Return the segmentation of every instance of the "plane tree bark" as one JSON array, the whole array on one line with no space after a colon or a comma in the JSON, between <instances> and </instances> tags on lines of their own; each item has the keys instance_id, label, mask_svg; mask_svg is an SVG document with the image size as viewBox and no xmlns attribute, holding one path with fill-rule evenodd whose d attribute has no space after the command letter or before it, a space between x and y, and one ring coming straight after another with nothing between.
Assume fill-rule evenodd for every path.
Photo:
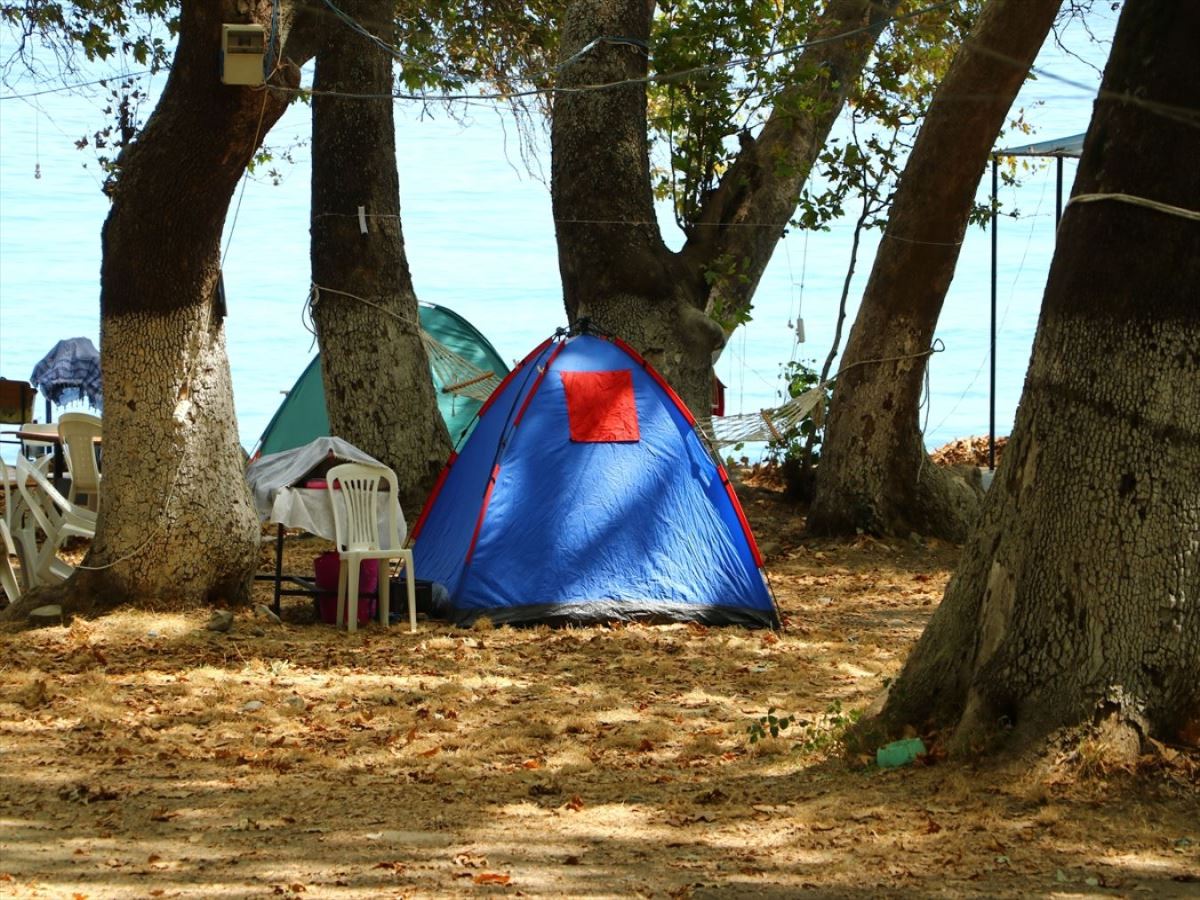
<instances>
[{"instance_id":1,"label":"plane tree bark","mask_svg":"<svg viewBox=\"0 0 1200 900\"><path fill-rule=\"evenodd\" d=\"M1195 161L1200 145L1191 111L1200 107L1192 36L1200 31L1200 6L1129 0L1122 13L1050 272L1029 370L1014 429L981 518L942 602L870 728L898 731L906 724L949 732L953 747L970 748L999 733L1018 746L1061 726L1097 722L1132 751L1146 735L1166 739L1200 728L1200 474L1200 305L1200 225L1194 220L1200 177Z\"/></svg>"},{"instance_id":2,"label":"plane tree bark","mask_svg":"<svg viewBox=\"0 0 1200 900\"><path fill-rule=\"evenodd\" d=\"M979 513L979 492L928 461L920 428L919 407L933 334L953 275L976 191L994 141L1059 8L1062 0L989 0L938 88L903 172L834 388L808 527L816 534L853 534L859 531L890 535L914 532L962 541Z\"/></svg>"},{"instance_id":3,"label":"plane tree bark","mask_svg":"<svg viewBox=\"0 0 1200 900\"><path fill-rule=\"evenodd\" d=\"M87 611L121 604L187 606L215 600L238 601L246 597L258 554L259 528L244 477L244 455L238 441L225 339L223 302L219 291L221 234L231 196L250 158L286 107L290 93L224 84L220 80L220 42L222 22L271 22L271 0L206 2L186 0L181 3L177 49L162 96L141 134L121 151L110 211L103 228L101 282L101 360L104 383L104 476L97 533L83 564L69 580L51 591L33 591L3 613L12 619L53 598L68 611ZM279 62L270 78L274 85L297 85L310 31L296 20L303 3L279 3Z\"/></svg>"},{"instance_id":4,"label":"plane tree bark","mask_svg":"<svg viewBox=\"0 0 1200 900\"><path fill-rule=\"evenodd\" d=\"M726 333L713 314L732 320L747 311L756 286L795 209L808 174L897 0L837 0L827 5L812 33L815 39L851 34L804 50L795 63L796 83L782 92L758 136L742 135L740 152L689 225L684 247L676 253L666 247L655 218L648 154L645 78L649 69L646 51L628 43L598 42L575 60L574 55L598 38L615 35L647 42L655 5L644 0L572 0L565 15L560 40L562 59L571 61L561 70L552 117L552 197L565 306L571 322L586 318L628 341L649 359L697 414L706 414L710 402L712 354L724 344ZM602 90L578 88L624 82Z\"/></svg>"},{"instance_id":5,"label":"plane tree bark","mask_svg":"<svg viewBox=\"0 0 1200 900\"><path fill-rule=\"evenodd\" d=\"M314 294L313 317L317 328L326 401L332 431L396 470L405 508L418 509L451 450L450 437L438 410L427 357L420 338L418 306L406 257L401 224L392 94L392 57L380 46L347 27L326 28L316 56L313 108L313 147L311 253ZM339 8L373 34L385 36L392 32L391 6L373 0L343 0ZM351 99L337 94L373 95L371 99Z\"/></svg>"}]
</instances>

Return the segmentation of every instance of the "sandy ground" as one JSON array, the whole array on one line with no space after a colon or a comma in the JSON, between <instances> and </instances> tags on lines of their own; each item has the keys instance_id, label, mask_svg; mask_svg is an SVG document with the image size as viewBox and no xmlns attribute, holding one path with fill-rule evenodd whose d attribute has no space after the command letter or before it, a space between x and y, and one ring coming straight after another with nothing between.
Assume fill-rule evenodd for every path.
<instances>
[{"instance_id":1,"label":"sandy ground","mask_svg":"<svg viewBox=\"0 0 1200 900\"><path fill-rule=\"evenodd\" d=\"M1031 759L961 763L942 760L885 770L845 757L839 739L845 724L881 693L937 603L959 550L936 542L816 541L803 538L803 521L770 490L742 488L747 511L768 554L770 579L787 627L780 633L674 626L460 630L424 621L418 634L372 626L351 636L314 622L307 601L293 600L280 626L240 610L228 634L204 630L207 615L126 613L33 631L0 631L0 897L379 897L535 896L546 897L1200 897L1200 752L1161 746L1135 766L1113 767L1087 742ZM313 539L289 538L288 565L304 571L324 544ZM793 720L780 736L752 742L750 731L770 712Z\"/></svg>"}]
</instances>

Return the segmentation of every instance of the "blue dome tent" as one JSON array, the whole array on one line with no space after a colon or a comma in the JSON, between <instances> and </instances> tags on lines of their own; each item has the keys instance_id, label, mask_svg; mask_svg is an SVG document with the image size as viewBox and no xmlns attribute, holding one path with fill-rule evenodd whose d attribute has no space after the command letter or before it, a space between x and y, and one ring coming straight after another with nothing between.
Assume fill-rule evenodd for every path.
<instances>
[{"instance_id":1,"label":"blue dome tent","mask_svg":"<svg viewBox=\"0 0 1200 900\"><path fill-rule=\"evenodd\" d=\"M623 341L585 332L560 332L536 348L499 386L479 412L475 428L458 453L452 455L413 530L416 577L443 585L449 594L448 618L465 625L484 615L496 623L579 623L636 619L777 627L778 615L761 570L762 560L727 474L698 435L694 418L658 373Z\"/></svg>"}]
</instances>

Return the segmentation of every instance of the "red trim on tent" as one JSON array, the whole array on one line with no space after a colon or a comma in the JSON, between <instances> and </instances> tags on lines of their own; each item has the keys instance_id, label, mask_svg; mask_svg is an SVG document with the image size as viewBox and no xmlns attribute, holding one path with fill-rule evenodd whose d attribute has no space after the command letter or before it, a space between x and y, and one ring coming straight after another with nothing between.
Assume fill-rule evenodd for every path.
<instances>
[{"instance_id":1,"label":"red trim on tent","mask_svg":"<svg viewBox=\"0 0 1200 900\"><path fill-rule=\"evenodd\" d=\"M756 565L760 569L764 567L765 562L736 493L724 467L718 460L714 459L720 478L741 525ZM671 386L665 380L638 352L622 339L614 336L611 341L630 355L643 366L645 371L662 387L664 391L673 401L692 427L696 427L696 420L691 412Z\"/></svg>"},{"instance_id":2,"label":"red trim on tent","mask_svg":"<svg viewBox=\"0 0 1200 900\"><path fill-rule=\"evenodd\" d=\"M494 465L481 506L470 544L463 563L464 568L470 563L478 540L500 469L499 459ZM513 420L512 427L516 428L520 421L532 398L536 393L552 362L565 345L565 342L560 342L555 347L530 388L519 412ZM554 338L549 338L528 355L510 374L505 383L517 372L521 370L540 353L544 352L547 346L553 342ZM489 403L501 393L502 383L489 398Z\"/></svg>"},{"instance_id":3,"label":"red trim on tent","mask_svg":"<svg viewBox=\"0 0 1200 900\"><path fill-rule=\"evenodd\" d=\"M410 532L409 543L415 542L449 474L450 469L458 456L457 451L452 451L425 503L417 521Z\"/></svg>"},{"instance_id":4,"label":"red trim on tent","mask_svg":"<svg viewBox=\"0 0 1200 900\"><path fill-rule=\"evenodd\" d=\"M476 418L481 418L516 375L520 371L537 355L543 351L552 341L552 336L541 343L510 371L482 405L477 413Z\"/></svg>"},{"instance_id":5,"label":"red trim on tent","mask_svg":"<svg viewBox=\"0 0 1200 900\"><path fill-rule=\"evenodd\" d=\"M644 369L664 390L673 401L684 416L690 426L695 427L697 423L692 412L663 377L640 353L619 337L612 337L611 341L635 359Z\"/></svg>"},{"instance_id":6,"label":"red trim on tent","mask_svg":"<svg viewBox=\"0 0 1200 900\"><path fill-rule=\"evenodd\" d=\"M531 401L536 394L543 380L557 356L565 346L567 342L562 342L558 344L550 355L527 394L525 399L521 407L513 421L513 429L518 426Z\"/></svg>"},{"instance_id":7,"label":"red trim on tent","mask_svg":"<svg viewBox=\"0 0 1200 900\"><path fill-rule=\"evenodd\" d=\"M500 466L498 462L494 467L488 484L468 550L463 563L464 568L470 563L482 526L498 476Z\"/></svg>"},{"instance_id":8,"label":"red trim on tent","mask_svg":"<svg viewBox=\"0 0 1200 900\"><path fill-rule=\"evenodd\" d=\"M731 482L723 465L717 463L718 472L736 514L742 526L744 534L751 550L756 566L761 570L765 563L745 514Z\"/></svg>"},{"instance_id":9,"label":"red trim on tent","mask_svg":"<svg viewBox=\"0 0 1200 900\"><path fill-rule=\"evenodd\" d=\"M765 562L744 511L726 471L722 464L714 458L719 476L741 525L756 565L760 569L764 567ZM674 390L656 370L633 348L621 338L612 337L611 341L630 355L642 365L647 373L659 384L673 401L692 427L696 427L696 420L691 412Z\"/></svg>"}]
</instances>

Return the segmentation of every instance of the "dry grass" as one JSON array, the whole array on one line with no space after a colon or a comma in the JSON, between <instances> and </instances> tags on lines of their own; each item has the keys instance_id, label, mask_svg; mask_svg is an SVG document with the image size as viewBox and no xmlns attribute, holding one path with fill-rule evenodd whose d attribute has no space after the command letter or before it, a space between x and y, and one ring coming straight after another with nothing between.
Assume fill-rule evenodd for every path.
<instances>
[{"instance_id":1,"label":"dry grass","mask_svg":"<svg viewBox=\"0 0 1200 900\"><path fill-rule=\"evenodd\" d=\"M1029 764L936 765L886 771L845 765L836 746L843 716L870 703L897 668L939 598L958 551L942 544L800 541L801 527L767 490L751 490L746 506L770 554L771 579L788 627L780 634L679 625L568 629L481 627L466 631L426 622L418 635L370 627L351 637L311 622L311 610L297 600L281 627L240 612L228 635L204 631L205 616L127 612L63 628L0 633L0 897L460 896L497 893L521 896L1083 897L1196 897L1200 891L1200 765L1171 747L1135 766L1108 766L1088 745ZM772 708L796 719L780 736L750 743L748 729ZM288 562L301 569L323 545L293 539Z\"/></svg>"}]
</instances>

